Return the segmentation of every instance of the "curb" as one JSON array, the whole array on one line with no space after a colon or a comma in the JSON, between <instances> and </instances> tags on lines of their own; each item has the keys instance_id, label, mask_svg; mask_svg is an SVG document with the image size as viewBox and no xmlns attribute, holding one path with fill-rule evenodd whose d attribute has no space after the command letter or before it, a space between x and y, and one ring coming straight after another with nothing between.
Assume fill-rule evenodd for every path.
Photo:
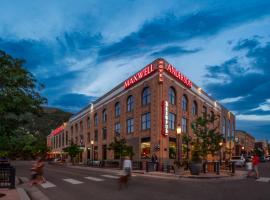
<instances>
[{"instance_id":1,"label":"curb","mask_svg":"<svg viewBox=\"0 0 270 200\"><path fill-rule=\"evenodd\" d=\"M19 187L18 189L17 187L17 191L20 197L20 200L31 200L27 193L26 192L23 188Z\"/></svg>"},{"instance_id":2,"label":"curb","mask_svg":"<svg viewBox=\"0 0 270 200\"><path fill-rule=\"evenodd\" d=\"M18 177L19 181L22 183L18 189L21 189L22 195L20 195L21 200L49 200L49 199L45 194L40 191L38 187L34 186L29 186L27 182L29 182L29 179L25 177ZM29 197L24 198L25 195ZM24 193L26 194L23 194Z\"/></svg>"}]
</instances>

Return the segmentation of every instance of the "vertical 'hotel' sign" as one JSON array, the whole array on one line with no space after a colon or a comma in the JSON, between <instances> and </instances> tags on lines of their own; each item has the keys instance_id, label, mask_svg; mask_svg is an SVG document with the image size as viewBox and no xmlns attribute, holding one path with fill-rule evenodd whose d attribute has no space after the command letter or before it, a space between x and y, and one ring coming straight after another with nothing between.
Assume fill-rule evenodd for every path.
<instances>
[{"instance_id":1,"label":"vertical 'hotel' sign","mask_svg":"<svg viewBox=\"0 0 270 200\"><path fill-rule=\"evenodd\" d=\"M169 132L169 121L168 117L169 113L168 106L169 106L168 101L162 101L162 129L161 131L163 135L167 136Z\"/></svg>"}]
</instances>

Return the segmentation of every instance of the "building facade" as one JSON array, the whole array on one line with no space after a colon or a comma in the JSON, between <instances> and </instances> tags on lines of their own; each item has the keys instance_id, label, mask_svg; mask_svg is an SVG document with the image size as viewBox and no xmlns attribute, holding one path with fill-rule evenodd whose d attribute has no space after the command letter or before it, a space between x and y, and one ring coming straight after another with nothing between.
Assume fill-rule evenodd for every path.
<instances>
[{"instance_id":1,"label":"building facade","mask_svg":"<svg viewBox=\"0 0 270 200\"><path fill-rule=\"evenodd\" d=\"M153 153L157 155L160 161L163 161L176 158L175 150L183 148L184 143L179 144L176 131L177 127L181 127L181 134L193 135L190 123L199 116L208 114L217 116L216 125L224 138L224 144L222 150L224 156L234 153L234 142L235 116L207 94L199 87L194 84L190 80L164 59L157 59L137 73L129 78L70 118L64 130L69 141L77 144L84 148L82 155L82 160L92 159L99 160L111 160L115 159L113 152L107 150L108 145L113 141L115 137L119 138L124 137L135 153L133 160L141 160L150 158Z\"/></svg>"},{"instance_id":2,"label":"building facade","mask_svg":"<svg viewBox=\"0 0 270 200\"><path fill-rule=\"evenodd\" d=\"M235 154L238 155L251 155L254 150L255 144L255 138L250 134L244 131L240 130L236 130L235 133Z\"/></svg>"}]
</instances>

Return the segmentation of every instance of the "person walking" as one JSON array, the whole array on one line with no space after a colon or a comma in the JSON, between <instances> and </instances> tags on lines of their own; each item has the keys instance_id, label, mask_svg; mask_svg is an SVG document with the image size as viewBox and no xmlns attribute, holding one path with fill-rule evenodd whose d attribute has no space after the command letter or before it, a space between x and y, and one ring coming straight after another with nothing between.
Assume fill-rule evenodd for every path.
<instances>
[{"instance_id":1,"label":"person walking","mask_svg":"<svg viewBox=\"0 0 270 200\"><path fill-rule=\"evenodd\" d=\"M31 169L31 185L36 184L45 183L46 181L46 179L44 177L44 164L42 160L42 158L38 158L36 162L34 164Z\"/></svg>"},{"instance_id":2,"label":"person walking","mask_svg":"<svg viewBox=\"0 0 270 200\"><path fill-rule=\"evenodd\" d=\"M154 153L151 158L151 162L153 163L153 171L157 171L157 165L158 159L156 154Z\"/></svg>"},{"instance_id":3,"label":"person walking","mask_svg":"<svg viewBox=\"0 0 270 200\"><path fill-rule=\"evenodd\" d=\"M132 163L129 157L127 156L126 156L123 162L123 170L121 174L120 173L119 184L119 189L123 188L122 187L122 185L123 183L126 187L127 185L128 180L131 176L132 172Z\"/></svg>"},{"instance_id":4,"label":"person walking","mask_svg":"<svg viewBox=\"0 0 270 200\"><path fill-rule=\"evenodd\" d=\"M259 177L259 172L258 168L259 162L259 158L257 154L256 154L253 156L252 163L255 174L255 178L258 179Z\"/></svg>"}]
</instances>

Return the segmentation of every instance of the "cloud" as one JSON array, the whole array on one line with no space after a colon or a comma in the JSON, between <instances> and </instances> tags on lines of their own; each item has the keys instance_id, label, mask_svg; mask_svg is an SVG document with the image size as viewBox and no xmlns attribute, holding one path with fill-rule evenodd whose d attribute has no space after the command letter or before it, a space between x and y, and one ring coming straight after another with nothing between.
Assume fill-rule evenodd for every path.
<instances>
[{"instance_id":1,"label":"cloud","mask_svg":"<svg viewBox=\"0 0 270 200\"><path fill-rule=\"evenodd\" d=\"M197 53L198 52L202 50L200 49L195 49L189 50L182 48L184 47L178 46L168 46L159 51L154 51L156 52L151 53L151 56L156 58L156 57L173 56L179 56L187 54Z\"/></svg>"},{"instance_id":2,"label":"cloud","mask_svg":"<svg viewBox=\"0 0 270 200\"><path fill-rule=\"evenodd\" d=\"M206 76L208 78L223 80L219 83L210 83L206 84L207 90L219 99L225 99L244 96L246 98L241 98L236 101L230 101L224 102L228 108L238 111L243 114L255 115L266 114L267 111L265 103L270 97L270 93L266 92L270 87L270 81L269 77L270 69L269 70L270 62L270 42L266 42L266 44L262 45L257 36L252 38L244 39L237 42L237 44L233 47L233 51L241 51L245 50L245 56L249 61L249 67L243 66L239 57L235 57L222 63L224 64L213 66L208 66L207 69L208 72Z\"/></svg>"},{"instance_id":3,"label":"cloud","mask_svg":"<svg viewBox=\"0 0 270 200\"><path fill-rule=\"evenodd\" d=\"M243 99L245 97L241 96L240 97L236 97L223 99L218 102L223 103L227 104L225 103L231 103L236 102Z\"/></svg>"},{"instance_id":4,"label":"cloud","mask_svg":"<svg viewBox=\"0 0 270 200\"><path fill-rule=\"evenodd\" d=\"M201 10L195 13L188 14L184 16L178 16L174 14L168 14L162 17L158 17L143 24L138 31L133 32L118 41L108 45L98 51L98 60L102 61L110 59L116 59L126 57L135 56L153 50L153 47L165 44L176 42L186 41L196 37L204 37L211 36L224 29L249 21L268 15L270 11L270 2L256 2L256 4L247 3L237 7L231 6L219 8L221 7L216 8Z\"/></svg>"},{"instance_id":5,"label":"cloud","mask_svg":"<svg viewBox=\"0 0 270 200\"><path fill-rule=\"evenodd\" d=\"M81 108L91 104L89 103L97 99L97 97L89 96L81 94L71 93L67 93L69 94L64 94L62 95L56 100L52 103L52 107L53 106L59 107L67 111L76 112L80 110Z\"/></svg>"}]
</instances>

